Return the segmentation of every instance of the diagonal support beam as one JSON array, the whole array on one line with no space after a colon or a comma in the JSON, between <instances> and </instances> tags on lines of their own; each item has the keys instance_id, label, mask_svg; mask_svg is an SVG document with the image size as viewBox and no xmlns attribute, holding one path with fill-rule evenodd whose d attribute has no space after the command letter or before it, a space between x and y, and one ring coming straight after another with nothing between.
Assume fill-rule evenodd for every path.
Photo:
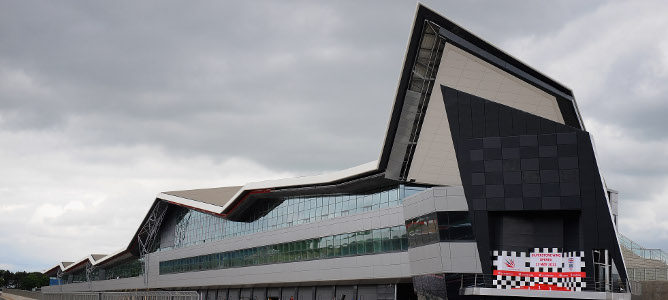
<instances>
[{"instance_id":1,"label":"diagonal support beam","mask_svg":"<svg viewBox=\"0 0 668 300\"><path fill-rule=\"evenodd\" d=\"M149 263L147 254L151 253L157 247L157 239L159 232L160 226L169 206L168 204L162 201L157 201L155 205L149 214L146 222L141 227L137 236L137 240L139 248L139 255L142 266L145 284L148 284L148 273Z\"/></svg>"}]
</instances>

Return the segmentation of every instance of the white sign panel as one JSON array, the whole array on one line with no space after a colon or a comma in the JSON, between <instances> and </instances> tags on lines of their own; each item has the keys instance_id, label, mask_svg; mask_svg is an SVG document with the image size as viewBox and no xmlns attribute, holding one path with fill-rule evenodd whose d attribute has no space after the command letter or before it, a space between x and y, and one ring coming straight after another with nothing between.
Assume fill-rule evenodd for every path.
<instances>
[{"instance_id":1,"label":"white sign panel","mask_svg":"<svg viewBox=\"0 0 668 300\"><path fill-rule=\"evenodd\" d=\"M563 258L562 253L530 253L530 263L531 267L536 268L559 268L563 266Z\"/></svg>"},{"instance_id":2,"label":"white sign panel","mask_svg":"<svg viewBox=\"0 0 668 300\"><path fill-rule=\"evenodd\" d=\"M580 272L580 271L582 267L581 257L564 257L563 260L563 272Z\"/></svg>"},{"instance_id":3,"label":"white sign panel","mask_svg":"<svg viewBox=\"0 0 668 300\"><path fill-rule=\"evenodd\" d=\"M515 255L502 255L499 256L497 269L504 271L516 271L525 272L529 269L525 267L526 257L519 257Z\"/></svg>"}]
</instances>

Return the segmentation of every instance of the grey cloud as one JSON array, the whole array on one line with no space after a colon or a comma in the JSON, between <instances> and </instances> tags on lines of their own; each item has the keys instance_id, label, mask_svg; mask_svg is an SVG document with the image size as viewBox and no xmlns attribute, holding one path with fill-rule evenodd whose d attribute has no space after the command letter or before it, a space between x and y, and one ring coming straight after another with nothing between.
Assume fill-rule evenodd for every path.
<instances>
[{"instance_id":1,"label":"grey cloud","mask_svg":"<svg viewBox=\"0 0 668 300\"><path fill-rule=\"evenodd\" d=\"M1 125L13 129L72 129L74 142L117 145L152 144L184 155L205 154L218 159L234 156L245 156L275 168L308 171L341 168L376 159L381 145L415 7L415 3L329 3L293 2L286 4L247 2L203 4L154 2L97 4L72 2L37 5L31 2L17 2L2 11L0 57L3 69L23 72L47 91L44 95L16 94L0 102ZM536 16L554 15L554 9L566 13L579 6L562 4L552 7L528 3L499 5L495 2L462 4L434 2L434 8L498 39L532 30L549 30L564 20L500 18L499 11L515 14L526 8ZM501 23L506 25L502 31L494 29Z\"/></svg>"},{"instance_id":2,"label":"grey cloud","mask_svg":"<svg viewBox=\"0 0 668 300\"><path fill-rule=\"evenodd\" d=\"M586 110L594 118L607 122L614 123L627 130L638 139L652 141L668 139L666 132L668 122L665 118L668 113L668 89L664 86L668 76L661 76L648 69L647 63L656 63L659 57L654 49L638 49L638 51L616 62L603 84L605 88L595 95L595 101L589 102ZM652 85L653 94L645 95L638 90L638 86L644 83Z\"/></svg>"}]
</instances>

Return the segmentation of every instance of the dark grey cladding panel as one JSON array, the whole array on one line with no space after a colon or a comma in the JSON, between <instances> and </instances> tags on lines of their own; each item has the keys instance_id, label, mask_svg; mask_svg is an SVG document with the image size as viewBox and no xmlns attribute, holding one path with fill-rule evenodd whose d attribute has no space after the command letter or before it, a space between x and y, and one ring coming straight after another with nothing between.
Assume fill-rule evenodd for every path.
<instances>
[{"instance_id":1,"label":"dark grey cladding panel","mask_svg":"<svg viewBox=\"0 0 668 300\"><path fill-rule=\"evenodd\" d=\"M506 245L514 247L563 247L565 251L584 250L589 259L593 249L609 249L622 277L627 278L613 225L590 138L587 132L447 87L441 86L463 186L471 213L476 238L481 258L488 257L492 248ZM524 241L513 241L513 231L504 232L497 228L507 216L521 218L539 214L553 216L557 219L552 223L559 224L560 233L566 225L568 234L546 235L547 240L534 237ZM482 259L483 272L491 273L491 260ZM593 275L593 267L589 265L586 272Z\"/></svg>"},{"instance_id":2,"label":"dark grey cladding panel","mask_svg":"<svg viewBox=\"0 0 668 300\"><path fill-rule=\"evenodd\" d=\"M385 176L390 179L398 180L399 179L403 162L410 139L412 129L413 129L415 117L418 110L418 105L420 98L420 94L411 90L407 91L404 99L399 122L391 150L388 164L386 170Z\"/></svg>"},{"instance_id":3,"label":"dark grey cladding panel","mask_svg":"<svg viewBox=\"0 0 668 300\"><path fill-rule=\"evenodd\" d=\"M471 195L477 198L485 199L486 205L485 210L526 210L538 208L556 210L561 210L561 197L572 197L579 198L580 193L578 177L580 172L577 163L577 143L562 145L556 145L557 134L546 134L544 135L530 135L476 138L463 139L459 149L463 154L460 159L462 164L469 167L471 177L463 180L464 185L475 191ZM506 206L504 198L519 198L525 201L536 201L525 208L517 205ZM571 138L562 137L562 139L576 141L576 132L560 133L561 136L571 136ZM559 146L567 147L568 151L564 151L564 155L559 154ZM482 162L482 170L478 167ZM569 163L559 163L560 160ZM573 209L572 205L567 209Z\"/></svg>"}]
</instances>

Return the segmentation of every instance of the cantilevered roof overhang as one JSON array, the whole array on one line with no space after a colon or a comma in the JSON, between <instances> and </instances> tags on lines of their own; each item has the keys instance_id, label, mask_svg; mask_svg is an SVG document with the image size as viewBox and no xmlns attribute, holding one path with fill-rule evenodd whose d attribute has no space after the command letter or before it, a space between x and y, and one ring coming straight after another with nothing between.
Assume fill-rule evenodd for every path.
<instances>
[{"instance_id":1,"label":"cantilevered roof overhang","mask_svg":"<svg viewBox=\"0 0 668 300\"><path fill-rule=\"evenodd\" d=\"M83 268L89 263L92 265L96 265L98 261L102 259L108 255L102 254L90 254L85 257L77 261L70 264L61 271L66 272L70 272Z\"/></svg>"},{"instance_id":2,"label":"cantilevered roof overhang","mask_svg":"<svg viewBox=\"0 0 668 300\"><path fill-rule=\"evenodd\" d=\"M230 213L244 199L253 194L266 192L277 189L330 184L355 178L378 171L378 162L375 161L347 169L330 173L317 175L257 182L247 184L241 187L237 186L207 189L165 192L158 194L157 198L174 204L224 216Z\"/></svg>"},{"instance_id":3,"label":"cantilevered roof overhang","mask_svg":"<svg viewBox=\"0 0 668 300\"><path fill-rule=\"evenodd\" d=\"M60 272L61 272L69 266L75 262L62 262L52 267L51 268L44 271L42 273L46 275L51 277L57 275L59 271Z\"/></svg>"}]
</instances>

